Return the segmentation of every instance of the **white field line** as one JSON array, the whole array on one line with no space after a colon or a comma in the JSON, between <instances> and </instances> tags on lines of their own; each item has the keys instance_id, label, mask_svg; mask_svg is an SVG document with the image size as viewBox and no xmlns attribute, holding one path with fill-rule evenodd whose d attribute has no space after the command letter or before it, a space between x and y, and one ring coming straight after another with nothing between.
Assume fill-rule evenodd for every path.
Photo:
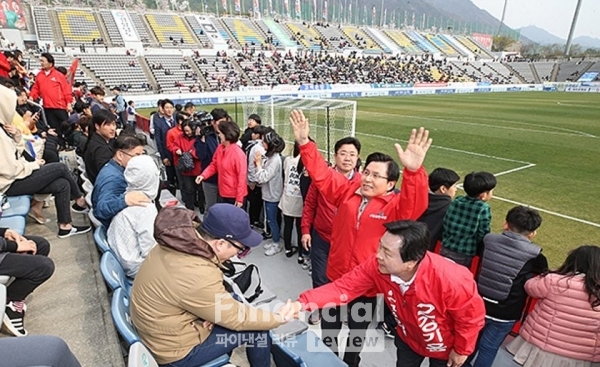
<instances>
[{"instance_id":1,"label":"white field line","mask_svg":"<svg viewBox=\"0 0 600 367\"><path fill-rule=\"evenodd\" d=\"M498 160L505 161L527 165L531 165L533 163L523 161L506 158L489 155L468 151L457 149L440 146L432 145L431 147L433 148L450 151L472 155L487 158ZM400 140L395 138L373 134L366 133L356 132L356 135L362 135L374 138L388 140L396 142L406 142L406 140Z\"/></svg>"},{"instance_id":2,"label":"white field line","mask_svg":"<svg viewBox=\"0 0 600 367\"><path fill-rule=\"evenodd\" d=\"M530 168L535 166L537 165L532 163L530 164L512 169L504 171L494 174L495 177L507 174L516 172L522 170Z\"/></svg>"},{"instance_id":3,"label":"white field line","mask_svg":"<svg viewBox=\"0 0 600 367\"><path fill-rule=\"evenodd\" d=\"M563 131L552 131L535 129L501 126L454 120L448 119L427 117L411 115L401 115L393 113L366 111L364 113L373 115L394 116L395 118L399 118L403 117L421 120L442 122L459 124L473 126L477 126L489 128L532 132L555 135L560 135L578 137L597 138L597 136L579 131L549 127L550 128ZM529 125L543 127L543 125L537 125L531 124Z\"/></svg>"},{"instance_id":4,"label":"white field line","mask_svg":"<svg viewBox=\"0 0 600 367\"><path fill-rule=\"evenodd\" d=\"M448 150L494 159L519 163L525 164L523 166L500 172L495 174L495 176L500 176L531 168L537 165L532 163L515 160L472 152L450 148L431 145L434 148ZM565 219L589 225L600 228L600 223L593 222L570 216L538 207L508 199L496 196L492 198L517 205L521 205L530 207L544 213L559 217ZM397 141L397 139L373 134L356 132L358 134L376 138ZM457 186L462 190L462 184Z\"/></svg>"},{"instance_id":5,"label":"white field line","mask_svg":"<svg viewBox=\"0 0 600 367\"><path fill-rule=\"evenodd\" d=\"M518 205L528 206L541 212L545 213L565 219L581 223L600 228L600 223L597 223L570 216L552 211L533 206L523 203L500 197L494 196L491 198Z\"/></svg>"},{"instance_id":6,"label":"white field line","mask_svg":"<svg viewBox=\"0 0 600 367\"><path fill-rule=\"evenodd\" d=\"M448 119L436 118L417 116L407 115L402 115L400 116L411 118L424 120L435 121L475 126L500 129L521 131L528 132L533 132L546 134L559 135L573 136L578 137L597 138L596 136L591 134L580 132L572 133L574 132L551 131L534 129L513 127L505 126L501 126L485 124L469 122L452 120Z\"/></svg>"}]
</instances>

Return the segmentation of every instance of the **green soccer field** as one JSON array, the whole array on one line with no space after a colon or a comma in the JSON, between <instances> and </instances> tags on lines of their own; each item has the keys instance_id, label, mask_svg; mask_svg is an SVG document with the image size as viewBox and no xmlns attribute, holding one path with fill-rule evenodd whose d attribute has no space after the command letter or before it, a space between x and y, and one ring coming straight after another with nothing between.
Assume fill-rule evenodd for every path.
<instances>
[{"instance_id":1,"label":"green soccer field","mask_svg":"<svg viewBox=\"0 0 600 367\"><path fill-rule=\"evenodd\" d=\"M527 92L523 93L507 93L358 98L356 134L363 144L362 158L377 150L394 156L393 142L404 144L412 128L423 126L430 130L430 135L434 141L424 164L428 171L441 166L455 170L463 177L471 171L484 170L497 174L498 182L491 204L493 217L492 232L500 232L507 210L518 203L534 206L542 210L543 223L534 241L542 246L552 266L559 266L569 250L581 244L600 244L600 212L596 195L600 185L600 94ZM239 123L243 123L242 108L238 107ZM234 115L233 105L221 105L226 109ZM202 106L208 110L214 106Z\"/></svg>"}]
</instances>

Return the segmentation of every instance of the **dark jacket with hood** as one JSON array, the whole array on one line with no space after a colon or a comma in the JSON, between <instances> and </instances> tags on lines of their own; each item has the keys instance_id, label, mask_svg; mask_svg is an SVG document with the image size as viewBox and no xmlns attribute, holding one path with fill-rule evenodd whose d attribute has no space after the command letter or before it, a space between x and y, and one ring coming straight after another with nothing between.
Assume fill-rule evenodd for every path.
<instances>
[{"instance_id":1,"label":"dark jacket with hood","mask_svg":"<svg viewBox=\"0 0 600 367\"><path fill-rule=\"evenodd\" d=\"M429 195L429 202L428 207L421 217L417 220L426 224L427 224L430 234L430 244L429 251L434 251L437 241L441 241L443 233L443 219L452 201L452 197L441 194L437 194L430 192Z\"/></svg>"},{"instance_id":2,"label":"dark jacket with hood","mask_svg":"<svg viewBox=\"0 0 600 367\"><path fill-rule=\"evenodd\" d=\"M160 212L156 219L154 231L158 245L151 250L141 266L134 282L131 297L131 317L143 343L149 348L159 364L168 364L184 358L195 346L204 342L212 331L202 327L203 321L207 321L235 331L261 330L270 330L282 324L282 320L275 314L252 308L235 300L223 287L223 274L218 260L211 246L201 238L195 230L197 218L193 212L184 208L167 207Z\"/></svg>"}]
</instances>

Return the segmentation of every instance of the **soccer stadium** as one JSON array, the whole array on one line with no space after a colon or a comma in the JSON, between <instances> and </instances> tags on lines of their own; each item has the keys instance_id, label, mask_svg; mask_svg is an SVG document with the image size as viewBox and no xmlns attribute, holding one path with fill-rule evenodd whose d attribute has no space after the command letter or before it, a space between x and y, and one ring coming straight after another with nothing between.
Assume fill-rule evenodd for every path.
<instances>
[{"instance_id":1,"label":"soccer stadium","mask_svg":"<svg viewBox=\"0 0 600 367\"><path fill-rule=\"evenodd\" d=\"M476 7L483 1L327 0L115 1L101 2L4 0L0 18L0 131L2 162L0 173L0 366L129 366L308 366L599 367L600 212L595 201L600 173L600 47L580 45L574 35L583 0L572 0L575 14L565 48L545 46L530 32L506 24L507 0L501 17Z\"/></svg>"}]
</instances>

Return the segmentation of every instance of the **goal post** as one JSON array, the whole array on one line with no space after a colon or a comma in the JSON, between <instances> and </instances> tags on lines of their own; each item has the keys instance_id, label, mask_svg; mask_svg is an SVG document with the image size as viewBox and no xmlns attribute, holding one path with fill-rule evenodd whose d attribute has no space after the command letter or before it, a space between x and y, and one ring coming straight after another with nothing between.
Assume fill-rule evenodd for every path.
<instances>
[{"instance_id":1,"label":"goal post","mask_svg":"<svg viewBox=\"0 0 600 367\"><path fill-rule=\"evenodd\" d=\"M332 161L334 144L339 139L350 136L355 137L356 113L356 101L333 99L317 99L286 97L271 97L264 100L243 103L244 122L252 114L258 114L261 118L263 126L272 127L279 135L283 137L287 144L286 151L291 152L291 147L294 141L293 131L289 119L291 111L295 109L301 110L309 120L310 130L310 137L316 142L319 149L324 154L328 161Z\"/></svg>"}]
</instances>

